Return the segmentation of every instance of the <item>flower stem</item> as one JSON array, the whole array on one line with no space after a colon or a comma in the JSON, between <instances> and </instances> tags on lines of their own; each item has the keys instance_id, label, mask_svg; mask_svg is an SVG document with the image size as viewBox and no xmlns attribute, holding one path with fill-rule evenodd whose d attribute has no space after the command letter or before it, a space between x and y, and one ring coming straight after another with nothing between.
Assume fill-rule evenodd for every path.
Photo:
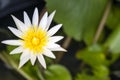
<instances>
[{"instance_id":1,"label":"flower stem","mask_svg":"<svg viewBox=\"0 0 120 80\"><path fill-rule=\"evenodd\" d=\"M96 33L94 38L93 43L97 43L98 39L99 39L100 35L103 30L105 26L106 21L110 11L112 4L112 0L109 0L106 7L102 18L99 25Z\"/></svg>"}]
</instances>

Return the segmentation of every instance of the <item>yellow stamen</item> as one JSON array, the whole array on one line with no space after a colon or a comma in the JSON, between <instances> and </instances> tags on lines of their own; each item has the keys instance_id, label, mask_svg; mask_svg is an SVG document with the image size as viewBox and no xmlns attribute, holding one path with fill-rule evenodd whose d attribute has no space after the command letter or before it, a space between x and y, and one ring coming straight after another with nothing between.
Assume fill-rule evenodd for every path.
<instances>
[{"instance_id":1,"label":"yellow stamen","mask_svg":"<svg viewBox=\"0 0 120 80\"><path fill-rule=\"evenodd\" d=\"M40 41L38 38L34 37L32 40L32 44L35 45L39 45Z\"/></svg>"},{"instance_id":2,"label":"yellow stamen","mask_svg":"<svg viewBox=\"0 0 120 80\"><path fill-rule=\"evenodd\" d=\"M22 40L24 44L23 45L24 48L31 50L34 54L43 52L44 48L43 50L44 45L45 47L48 41L48 39L47 32L43 30L40 28L34 27L30 27L24 34L22 37L23 40Z\"/></svg>"}]
</instances>

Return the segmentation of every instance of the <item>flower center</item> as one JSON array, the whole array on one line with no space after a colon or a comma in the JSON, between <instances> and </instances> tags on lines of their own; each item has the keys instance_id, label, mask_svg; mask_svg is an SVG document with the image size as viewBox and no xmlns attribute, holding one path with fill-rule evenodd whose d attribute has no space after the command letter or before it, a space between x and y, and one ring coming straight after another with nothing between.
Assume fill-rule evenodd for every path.
<instances>
[{"instance_id":1,"label":"flower center","mask_svg":"<svg viewBox=\"0 0 120 80\"><path fill-rule=\"evenodd\" d=\"M28 49L34 53L34 54L38 53L42 53L44 50L44 45L45 47L48 42L48 39L47 32L43 30L40 28L34 27L30 27L30 29L29 27L27 31L23 33L22 39L23 43L23 47L26 49Z\"/></svg>"},{"instance_id":2,"label":"flower center","mask_svg":"<svg viewBox=\"0 0 120 80\"><path fill-rule=\"evenodd\" d=\"M39 45L40 41L37 37L34 37L32 40L32 44L35 45Z\"/></svg>"}]
</instances>

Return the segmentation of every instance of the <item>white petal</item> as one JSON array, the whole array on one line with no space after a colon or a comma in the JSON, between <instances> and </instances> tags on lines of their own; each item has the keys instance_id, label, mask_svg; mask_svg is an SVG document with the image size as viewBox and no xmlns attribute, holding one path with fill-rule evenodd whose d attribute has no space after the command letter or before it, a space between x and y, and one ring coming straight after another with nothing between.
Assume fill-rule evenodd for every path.
<instances>
[{"instance_id":1,"label":"white petal","mask_svg":"<svg viewBox=\"0 0 120 80\"><path fill-rule=\"evenodd\" d=\"M61 46L55 43L48 43L46 47L49 48L54 48L59 47Z\"/></svg>"},{"instance_id":2,"label":"white petal","mask_svg":"<svg viewBox=\"0 0 120 80\"><path fill-rule=\"evenodd\" d=\"M27 27L30 27L31 26L31 22L26 12L24 10L24 22Z\"/></svg>"},{"instance_id":3,"label":"white petal","mask_svg":"<svg viewBox=\"0 0 120 80\"><path fill-rule=\"evenodd\" d=\"M11 54L17 54L23 52L23 48L22 47L18 47L16 48L9 53Z\"/></svg>"},{"instance_id":4,"label":"white petal","mask_svg":"<svg viewBox=\"0 0 120 80\"><path fill-rule=\"evenodd\" d=\"M54 54L49 50L47 49L45 49L45 52L43 54L48 57L56 59L54 58L56 58Z\"/></svg>"},{"instance_id":5,"label":"white petal","mask_svg":"<svg viewBox=\"0 0 120 80\"><path fill-rule=\"evenodd\" d=\"M25 58L28 57L30 58L30 52L27 48L26 50L24 50L20 58L20 60Z\"/></svg>"},{"instance_id":6,"label":"white petal","mask_svg":"<svg viewBox=\"0 0 120 80\"><path fill-rule=\"evenodd\" d=\"M20 58L19 68L20 68L30 59L30 55L28 50L25 50L22 54Z\"/></svg>"},{"instance_id":7,"label":"white petal","mask_svg":"<svg viewBox=\"0 0 120 80\"><path fill-rule=\"evenodd\" d=\"M55 10L54 12L53 12L49 15L47 23L46 30L48 30L51 23L56 12Z\"/></svg>"},{"instance_id":8,"label":"white petal","mask_svg":"<svg viewBox=\"0 0 120 80\"><path fill-rule=\"evenodd\" d=\"M66 50L64 48L60 47L57 47L53 48L48 48L52 51L62 51L66 52Z\"/></svg>"},{"instance_id":9,"label":"white petal","mask_svg":"<svg viewBox=\"0 0 120 80\"><path fill-rule=\"evenodd\" d=\"M43 31L45 29L47 24L47 20L48 12L46 12L43 16L40 22L39 27L42 27Z\"/></svg>"},{"instance_id":10,"label":"white petal","mask_svg":"<svg viewBox=\"0 0 120 80\"><path fill-rule=\"evenodd\" d=\"M64 38L63 36L52 36L54 37L50 37L50 42L57 42Z\"/></svg>"},{"instance_id":11,"label":"white petal","mask_svg":"<svg viewBox=\"0 0 120 80\"><path fill-rule=\"evenodd\" d=\"M22 32L21 31L11 27L8 27L13 34L20 38L21 38L22 34Z\"/></svg>"},{"instance_id":12,"label":"white petal","mask_svg":"<svg viewBox=\"0 0 120 80\"><path fill-rule=\"evenodd\" d=\"M36 55L32 53L31 52L30 59L31 62L33 66L36 60Z\"/></svg>"},{"instance_id":13,"label":"white petal","mask_svg":"<svg viewBox=\"0 0 120 80\"><path fill-rule=\"evenodd\" d=\"M37 56L39 61L44 68L46 69L46 63L44 59L43 55L39 55Z\"/></svg>"},{"instance_id":14,"label":"white petal","mask_svg":"<svg viewBox=\"0 0 120 80\"><path fill-rule=\"evenodd\" d=\"M16 25L19 30L24 31L26 28L25 24L18 19L14 16L12 14L12 17Z\"/></svg>"},{"instance_id":15,"label":"white petal","mask_svg":"<svg viewBox=\"0 0 120 80\"><path fill-rule=\"evenodd\" d=\"M5 40L3 41L2 42L2 43L10 45L14 45L17 46L22 45L22 42L19 40Z\"/></svg>"},{"instance_id":16,"label":"white petal","mask_svg":"<svg viewBox=\"0 0 120 80\"><path fill-rule=\"evenodd\" d=\"M57 25L52 28L48 31L48 35L51 36L55 34L62 26L62 24L58 24L60 25Z\"/></svg>"},{"instance_id":17,"label":"white petal","mask_svg":"<svg viewBox=\"0 0 120 80\"><path fill-rule=\"evenodd\" d=\"M39 16L38 13L38 9L36 7L33 14L32 23L33 25L38 26L38 20Z\"/></svg>"}]
</instances>

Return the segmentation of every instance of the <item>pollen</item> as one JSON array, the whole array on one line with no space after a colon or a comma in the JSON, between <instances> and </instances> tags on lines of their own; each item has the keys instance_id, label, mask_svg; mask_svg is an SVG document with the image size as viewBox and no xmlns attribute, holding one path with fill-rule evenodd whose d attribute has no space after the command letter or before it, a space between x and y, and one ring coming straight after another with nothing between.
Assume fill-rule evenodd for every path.
<instances>
[{"instance_id":1,"label":"pollen","mask_svg":"<svg viewBox=\"0 0 120 80\"><path fill-rule=\"evenodd\" d=\"M40 28L39 29L36 27L32 27L28 28L29 29L25 32L24 33L23 37L22 35L23 47L27 49L28 49L34 53L35 54L42 53L44 50L44 46L46 46L48 42L48 39L47 32L43 30Z\"/></svg>"},{"instance_id":2,"label":"pollen","mask_svg":"<svg viewBox=\"0 0 120 80\"><path fill-rule=\"evenodd\" d=\"M34 37L32 40L32 44L35 45L39 45L40 41L39 38Z\"/></svg>"}]
</instances>

